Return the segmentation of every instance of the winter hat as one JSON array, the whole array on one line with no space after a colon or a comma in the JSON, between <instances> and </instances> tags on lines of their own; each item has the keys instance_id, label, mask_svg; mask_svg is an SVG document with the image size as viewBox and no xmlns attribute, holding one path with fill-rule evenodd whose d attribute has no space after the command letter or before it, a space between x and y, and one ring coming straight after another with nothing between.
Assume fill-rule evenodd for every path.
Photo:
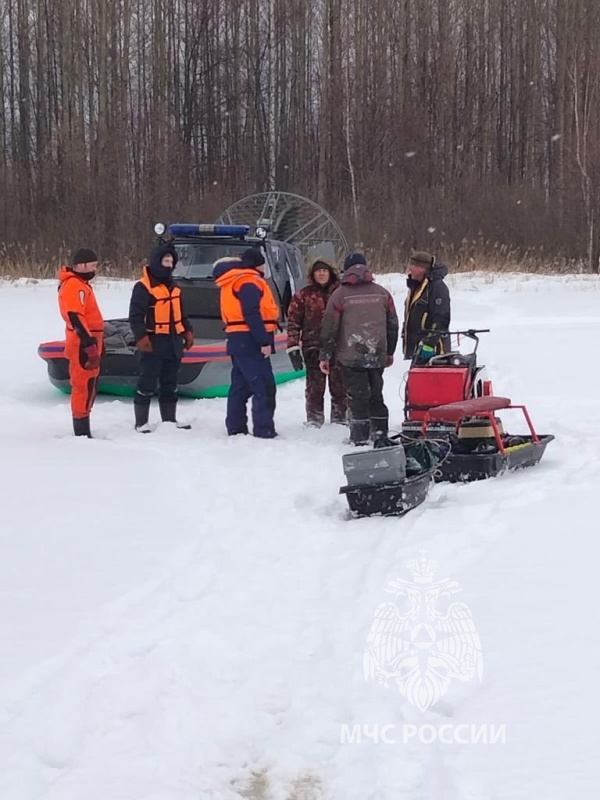
<instances>
[{"instance_id":1,"label":"winter hat","mask_svg":"<svg viewBox=\"0 0 600 800\"><path fill-rule=\"evenodd\" d=\"M257 268L265 264L265 258L260 248L256 247L252 247L244 251L241 255L241 263L244 268Z\"/></svg>"},{"instance_id":2,"label":"winter hat","mask_svg":"<svg viewBox=\"0 0 600 800\"><path fill-rule=\"evenodd\" d=\"M87 248L79 248L76 252L72 260L72 264L75 265L84 264L98 261L98 257L94 250Z\"/></svg>"},{"instance_id":3,"label":"winter hat","mask_svg":"<svg viewBox=\"0 0 600 800\"><path fill-rule=\"evenodd\" d=\"M424 251L413 251L410 256L409 263L416 266L425 267L429 268L433 266L435 261L434 256Z\"/></svg>"},{"instance_id":4,"label":"winter hat","mask_svg":"<svg viewBox=\"0 0 600 800\"><path fill-rule=\"evenodd\" d=\"M353 253L346 257L343 267L344 272L354 266L358 265L362 265L366 266L367 263L364 255L360 253Z\"/></svg>"}]
</instances>

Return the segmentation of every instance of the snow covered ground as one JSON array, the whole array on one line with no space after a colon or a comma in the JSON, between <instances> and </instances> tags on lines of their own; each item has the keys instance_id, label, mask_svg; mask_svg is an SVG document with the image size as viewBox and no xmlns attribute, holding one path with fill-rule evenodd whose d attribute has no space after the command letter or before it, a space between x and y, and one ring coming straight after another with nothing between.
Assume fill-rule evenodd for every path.
<instances>
[{"instance_id":1,"label":"snow covered ground","mask_svg":"<svg viewBox=\"0 0 600 800\"><path fill-rule=\"evenodd\" d=\"M595 800L600 794L598 747L600 651L596 610L600 555L597 493L600 489L599 378L595 351L600 329L600 285L596 279L473 275L452 276L454 326L491 327L479 349L498 393L526 403L539 431L557 435L538 468L472 485L436 485L423 505L403 518L349 520L343 495L343 429L304 430L302 381L279 387L276 421L281 438L269 441L224 436L224 400L181 401L180 417L193 422L193 431L158 430L148 437L133 433L131 400L99 398L93 413L93 428L101 437L91 441L72 437L68 399L50 385L36 345L62 336L54 282L0 284L0 415L2 523L0 527L0 794L1 800L456 800ZM423 713L397 691L363 679L363 654L377 605L393 599L384 589L392 579L411 579L405 565L423 552L440 563L438 575L456 581L473 617L483 656L483 680L453 681L441 700ZM97 292L106 318L125 314L131 284L97 280ZM400 386L406 364L400 361L385 375L392 427L402 421ZM399 275L379 279L394 291L400 311L405 289ZM521 423L514 413L504 426L518 433Z\"/></svg>"}]
</instances>

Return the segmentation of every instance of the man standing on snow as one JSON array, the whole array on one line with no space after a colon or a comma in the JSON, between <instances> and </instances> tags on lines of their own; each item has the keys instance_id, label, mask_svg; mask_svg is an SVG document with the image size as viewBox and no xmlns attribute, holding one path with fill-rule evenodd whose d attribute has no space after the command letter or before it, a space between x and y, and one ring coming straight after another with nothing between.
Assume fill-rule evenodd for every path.
<instances>
[{"instance_id":1,"label":"man standing on snow","mask_svg":"<svg viewBox=\"0 0 600 800\"><path fill-rule=\"evenodd\" d=\"M190 425L179 424L175 416L178 399L178 373L184 349L190 349L194 343L193 328L182 307L181 289L173 282L173 271L178 259L176 249L168 244L153 248L142 278L134 286L130 302L129 321L140 355L140 375L134 397L135 427L138 432L147 433L152 431L148 424L151 400L159 386L159 408L162 421L173 423L179 428L190 429Z\"/></svg>"},{"instance_id":2,"label":"man standing on snow","mask_svg":"<svg viewBox=\"0 0 600 800\"><path fill-rule=\"evenodd\" d=\"M253 436L260 438L273 438L277 435L274 424L274 415L276 404L276 387L270 357L274 350L274 334L279 326L279 309L264 275L265 260L262 251L256 246L243 252L240 257L225 257L216 261L213 268L213 277L220 290L220 302L221 316L225 326L228 353L232 362L230 387L227 399L226 430L229 436L248 433L247 402L252 397Z\"/></svg>"},{"instance_id":3,"label":"man standing on snow","mask_svg":"<svg viewBox=\"0 0 600 800\"><path fill-rule=\"evenodd\" d=\"M371 436L375 439L387 434L389 413L383 399L383 370L392 365L399 334L399 323L392 296L386 289L376 284L362 254L356 252L345 259L340 286L332 294L328 302L324 317L321 336L320 369L327 375L333 356L341 367L347 394L351 443L358 445L366 444Z\"/></svg>"},{"instance_id":4,"label":"man standing on snow","mask_svg":"<svg viewBox=\"0 0 600 800\"><path fill-rule=\"evenodd\" d=\"M314 260L309 269L308 274L309 282L293 296L288 310L287 331L287 352L295 370L300 371L306 364L305 402L307 425L321 428L324 422L324 398L327 381L331 398L331 423L346 424L346 393L340 368L332 363L327 376L319 369L319 351L322 322L328 299L332 293L339 285L338 273L332 263L321 257Z\"/></svg>"},{"instance_id":5,"label":"man standing on snow","mask_svg":"<svg viewBox=\"0 0 600 800\"><path fill-rule=\"evenodd\" d=\"M98 258L95 252L88 248L82 248L75 253L71 267L64 266L60 268L58 297L60 313L66 324L66 335L65 354L69 363L69 373L71 388L71 406L74 432L76 436L92 438L90 428L90 414L96 395L104 337L104 322L90 281L96 276Z\"/></svg>"},{"instance_id":6,"label":"man standing on snow","mask_svg":"<svg viewBox=\"0 0 600 800\"><path fill-rule=\"evenodd\" d=\"M429 332L437 330L448 331L451 319L449 290L444 281L449 269L444 265L435 263L435 257L423 251L412 252L407 273L407 286L409 290L406 300L402 335L404 359L412 359L423 337ZM436 339L432 338L422 345L419 354L419 360L426 361L434 355L450 351L449 336L441 336Z\"/></svg>"}]
</instances>

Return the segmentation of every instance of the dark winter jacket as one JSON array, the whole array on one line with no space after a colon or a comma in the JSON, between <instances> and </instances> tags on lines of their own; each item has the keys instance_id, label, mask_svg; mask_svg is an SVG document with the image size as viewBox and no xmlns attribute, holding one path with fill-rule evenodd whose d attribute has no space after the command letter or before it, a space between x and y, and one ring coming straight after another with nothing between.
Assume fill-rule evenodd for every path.
<instances>
[{"instance_id":1,"label":"dark winter jacket","mask_svg":"<svg viewBox=\"0 0 600 800\"><path fill-rule=\"evenodd\" d=\"M329 361L334 356L340 365L357 368L385 368L389 356L394 354L398 342L399 324L393 298L387 290L373 281L373 276L365 265L357 265L346 270L341 279L341 284L331 295L326 308L322 328L320 359Z\"/></svg>"},{"instance_id":2,"label":"dark winter jacket","mask_svg":"<svg viewBox=\"0 0 600 800\"><path fill-rule=\"evenodd\" d=\"M270 345L274 353L274 334L266 330L260 311L260 305L262 293L255 283L250 281L240 287L236 294L240 303L245 323L251 329L247 331L233 332L227 334L227 354L231 356L251 356L262 357L260 351L261 347ZM221 276L233 269L238 270L242 267L239 259L230 259L224 258L215 263L213 271L213 279L217 280ZM248 268L248 274L256 274L255 270Z\"/></svg>"},{"instance_id":3,"label":"dark winter jacket","mask_svg":"<svg viewBox=\"0 0 600 800\"><path fill-rule=\"evenodd\" d=\"M322 323L328 299L332 293L339 285L339 279L334 266L323 258L318 258L313 261L308 273L309 283L293 295L288 311L287 332L287 347L301 346L303 353L319 350ZM324 286L318 284L314 279L315 268L322 265L326 266L330 273L330 281Z\"/></svg>"},{"instance_id":4,"label":"dark winter jacket","mask_svg":"<svg viewBox=\"0 0 600 800\"><path fill-rule=\"evenodd\" d=\"M183 337L175 332L173 324L170 335L159 334L148 334L148 329L154 327L154 307L156 300L148 291L144 284L139 281L133 287L129 310L129 323L136 342L148 335L153 342L153 352L159 356L180 358L183 353ZM152 286L163 284L170 288L174 285L172 275L173 270L161 267L161 260L166 253L173 254L175 265L177 261L177 255L174 249L165 246L154 248L148 261L148 272ZM181 299L182 321L186 331L193 331L193 327L189 319L185 314L185 309L182 295Z\"/></svg>"},{"instance_id":5,"label":"dark winter jacket","mask_svg":"<svg viewBox=\"0 0 600 800\"><path fill-rule=\"evenodd\" d=\"M448 331L451 317L449 288L444 281L449 269L443 264L435 264L421 283L408 277L407 286L409 290L406 300L402 335L404 358L409 359L413 357L414 353L425 333L429 331L439 330ZM430 340L426 343L434 346L438 353L449 351L449 337L441 337L436 340Z\"/></svg>"}]
</instances>

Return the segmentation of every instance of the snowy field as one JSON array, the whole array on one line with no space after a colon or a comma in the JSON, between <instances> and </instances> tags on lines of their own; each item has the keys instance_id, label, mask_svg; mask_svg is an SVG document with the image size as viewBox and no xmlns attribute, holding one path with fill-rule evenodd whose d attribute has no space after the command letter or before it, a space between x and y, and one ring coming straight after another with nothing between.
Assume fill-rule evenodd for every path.
<instances>
[{"instance_id":1,"label":"snowy field","mask_svg":"<svg viewBox=\"0 0 600 800\"><path fill-rule=\"evenodd\" d=\"M556 434L539 467L473 485L435 485L425 503L404 518L349 520L341 486L344 429L304 430L303 382L284 385L278 390L277 440L227 439L224 429L225 400L181 400L179 417L193 423L193 431L158 430L148 437L134 433L131 400L99 397L91 421L98 440L73 438L68 399L52 387L36 350L40 342L63 337L54 282L0 284L0 416L2 521L0 539L0 800L509 800L596 800L600 795L598 745L600 642L598 631L600 438L597 338L600 334L600 284L595 278L471 275L452 276L453 326L491 327L479 349L497 393L527 404L538 432ZM482 650L482 680L453 681L440 701L422 712L397 690L363 679L363 654L377 605L394 599L384 590L392 579L411 579L405 564L423 550L440 564L438 576L456 581L463 591L455 597L470 607ZM96 289L105 318L126 315L131 284L97 280ZM393 428L402 423L401 383L406 364L400 360L386 374L385 390ZM379 279L395 293L400 314L405 287L399 275ZM516 411L501 417L511 433L523 431Z\"/></svg>"}]
</instances>

